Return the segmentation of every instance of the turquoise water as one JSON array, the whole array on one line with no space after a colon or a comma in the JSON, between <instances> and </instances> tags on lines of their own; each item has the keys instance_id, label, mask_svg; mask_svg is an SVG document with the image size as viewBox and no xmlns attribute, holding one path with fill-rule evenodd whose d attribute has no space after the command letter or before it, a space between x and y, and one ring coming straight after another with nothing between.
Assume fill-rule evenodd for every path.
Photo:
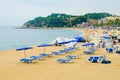
<instances>
[{"instance_id":1,"label":"turquoise water","mask_svg":"<svg viewBox=\"0 0 120 80\"><path fill-rule=\"evenodd\" d=\"M68 38L72 38L76 36L77 34L82 35L83 35L83 32L81 31L71 30L65 29L67 30L63 29L58 29L60 30L56 29L15 29L12 27L0 27L0 50L4 50L13 49L24 46L29 46L36 45L44 43L49 43L53 41L56 37L63 36Z\"/></svg>"}]
</instances>

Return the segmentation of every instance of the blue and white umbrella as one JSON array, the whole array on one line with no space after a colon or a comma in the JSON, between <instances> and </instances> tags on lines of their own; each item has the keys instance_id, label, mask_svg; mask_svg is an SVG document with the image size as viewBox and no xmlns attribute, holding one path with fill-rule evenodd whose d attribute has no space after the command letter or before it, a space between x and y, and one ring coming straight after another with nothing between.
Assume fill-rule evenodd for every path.
<instances>
[{"instance_id":1,"label":"blue and white umbrella","mask_svg":"<svg viewBox=\"0 0 120 80\"><path fill-rule=\"evenodd\" d=\"M62 42L58 42L59 45L64 45L64 49L65 48L65 44L71 43L68 41L64 41Z\"/></svg>"},{"instance_id":2,"label":"blue and white umbrella","mask_svg":"<svg viewBox=\"0 0 120 80\"><path fill-rule=\"evenodd\" d=\"M19 51L24 50L25 57L26 59L26 50L31 49L33 49L33 47L27 46L19 48L16 49L16 51Z\"/></svg>"},{"instance_id":3,"label":"blue and white umbrella","mask_svg":"<svg viewBox=\"0 0 120 80\"><path fill-rule=\"evenodd\" d=\"M85 39L81 36L76 36L75 39L77 39L77 42L85 42Z\"/></svg>"},{"instance_id":4,"label":"blue and white umbrella","mask_svg":"<svg viewBox=\"0 0 120 80\"><path fill-rule=\"evenodd\" d=\"M78 42L78 40L76 39L72 39L74 40L70 40L67 42Z\"/></svg>"},{"instance_id":5,"label":"blue and white umbrella","mask_svg":"<svg viewBox=\"0 0 120 80\"><path fill-rule=\"evenodd\" d=\"M93 43L86 43L81 46L87 46L85 47L89 46L92 46L96 44L92 42Z\"/></svg>"},{"instance_id":6,"label":"blue and white umbrella","mask_svg":"<svg viewBox=\"0 0 120 80\"><path fill-rule=\"evenodd\" d=\"M92 42L87 44L90 45L92 46L96 44Z\"/></svg>"},{"instance_id":7,"label":"blue and white umbrella","mask_svg":"<svg viewBox=\"0 0 120 80\"><path fill-rule=\"evenodd\" d=\"M71 42L68 41L64 41L62 42L58 42L58 44L62 45L63 44L67 44Z\"/></svg>"},{"instance_id":8,"label":"blue and white umbrella","mask_svg":"<svg viewBox=\"0 0 120 80\"><path fill-rule=\"evenodd\" d=\"M41 44L36 47L44 47L44 54L46 51L45 47L49 46L53 46L50 44Z\"/></svg>"}]
</instances>

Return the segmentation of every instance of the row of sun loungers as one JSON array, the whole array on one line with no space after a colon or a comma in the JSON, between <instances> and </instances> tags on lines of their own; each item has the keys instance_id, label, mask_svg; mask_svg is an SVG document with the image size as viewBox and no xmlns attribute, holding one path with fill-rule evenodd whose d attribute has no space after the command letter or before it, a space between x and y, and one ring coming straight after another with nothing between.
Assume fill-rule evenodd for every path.
<instances>
[{"instance_id":1,"label":"row of sun loungers","mask_svg":"<svg viewBox=\"0 0 120 80\"><path fill-rule=\"evenodd\" d=\"M55 51L50 54L55 55L60 55L64 53L69 53L77 49L73 48L69 47L71 48L66 48L63 50Z\"/></svg>"},{"instance_id":2,"label":"row of sun loungers","mask_svg":"<svg viewBox=\"0 0 120 80\"><path fill-rule=\"evenodd\" d=\"M36 60L40 59L51 56L50 54L42 53L42 54L37 55L39 56L30 56L30 58Z\"/></svg>"},{"instance_id":3,"label":"row of sun loungers","mask_svg":"<svg viewBox=\"0 0 120 80\"><path fill-rule=\"evenodd\" d=\"M20 61L24 63L32 63L36 62L36 61L44 58L49 57L53 55L60 55L64 53L69 53L75 50L75 48L70 48L72 47L68 48L63 49L65 50L60 50L57 52L55 51L50 54L42 53L42 54L30 56L29 58L21 58ZM63 60L64 62L66 61L64 60ZM69 61L69 60L68 59L68 61Z\"/></svg>"},{"instance_id":4,"label":"row of sun loungers","mask_svg":"<svg viewBox=\"0 0 120 80\"><path fill-rule=\"evenodd\" d=\"M111 53L115 53L120 54L120 50L118 50L119 48L119 46L114 46L112 49L111 47L105 48L105 50L106 52ZM83 51L84 54L94 54L97 49L97 48L92 47L87 50Z\"/></svg>"},{"instance_id":5,"label":"row of sun loungers","mask_svg":"<svg viewBox=\"0 0 120 80\"><path fill-rule=\"evenodd\" d=\"M57 59L57 62L60 63L69 63L73 62L73 59L77 59L79 57L77 56L72 55L69 55L65 56L65 58L61 58ZM64 53L69 53L77 49L75 48L66 48L63 50L59 50L59 52L54 52L51 54L58 55Z\"/></svg>"},{"instance_id":6,"label":"row of sun loungers","mask_svg":"<svg viewBox=\"0 0 120 80\"><path fill-rule=\"evenodd\" d=\"M50 54L42 53L42 54L31 56L28 58L21 58L20 61L24 63L32 63L36 62L36 61L44 58L47 57L52 56Z\"/></svg>"},{"instance_id":7,"label":"row of sun loungers","mask_svg":"<svg viewBox=\"0 0 120 80\"><path fill-rule=\"evenodd\" d=\"M68 55L64 57L67 57L65 58L61 58L57 59L57 62L62 63L70 63L74 60L72 59L77 59L81 57L78 55L77 56L73 55ZM30 58L24 58L20 59L21 62L26 63L32 63L36 61L37 60L39 60L43 58L42 56L30 56ZM48 57L48 56L47 55L47 57Z\"/></svg>"},{"instance_id":8,"label":"row of sun loungers","mask_svg":"<svg viewBox=\"0 0 120 80\"><path fill-rule=\"evenodd\" d=\"M26 63L32 63L36 62L36 61L44 58L49 57L53 55L60 55L64 53L69 53L75 50L75 48L65 48L64 50L61 50L57 51L59 52L55 51L50 54L43 53L35 56L31 56L28 58L24 58L20 59L21 62ZM106 56L90 56L88 59L89 62L94 63L106 63L107 64L112 62L108 60L106 60ZM76 59L80 58L80 55L66 55L65 58L60 58L56 60L58 63L69 63L73 62L74 59ZM98 49L94 48L89 48L89 50L88 51L84 51L84 54L92 54ZM120 52L120 51L118 52L119 54Z\"/></svg>"},{"instance_id":9,"label":"row of sun loungers","mask_svg":"<svg viewBox=\"0 0 120 80\"><path fill-rule=\"evenodd\" d=\"M88 62L95 63L103 63L108 64L112 62L108 60L106 60L106 56L104 55L102 56L91 56L88 58ZM57 62L60 63L72 63L74 59L76 59L80 58L80 55L69 55L65 56L65 58L61 58L57 59ZM29 56L32 58L24 58L20 59L21 62L26 63L32 63L36 61L37 60L41 59L41 57L39 56ZM49 56L44 56L47 57Z\"/></svg>"}]
</instances>

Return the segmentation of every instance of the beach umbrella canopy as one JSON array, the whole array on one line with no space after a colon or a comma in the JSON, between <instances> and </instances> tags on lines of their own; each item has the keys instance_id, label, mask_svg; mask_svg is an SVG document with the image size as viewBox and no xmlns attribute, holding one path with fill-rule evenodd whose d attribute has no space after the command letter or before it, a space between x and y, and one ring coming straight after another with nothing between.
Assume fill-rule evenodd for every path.
<instances>
[{"instance_id":1,"label":"beach umbrella canopy","mask_svg":"<svg viewBox=\"0 0 120 80\"><path fill-rule=\"evenodd\" d=\"M92 46L96 44L94 43L86 43L81 46L86 46L86 47L91 45Z\"/></svg>"},{"instance_id":2,"label":"beach umbrella canopy","mask_svg":"<svg viewBox=\"0 0 120 80\"><path fill-rule=\"evenodd\" d=\"M78 40L74 39L72 40L67 41L69 42L78 42Z\"/></svg>"},{"instance_id":3,"label":"beach umbrella canopy","mask_svg":"<svg viewBox=\"0 0 120 80\"><path fill-rule=\"evenodd\" d=\"M58 42L59 45L61 45L71 43L68 41L64 41L62 42ZM64 46L65 49L65 45Z\"/></svg>"},{"instance_id":4,"label":"beach umbrella canopy","mask_svg":"<svg viewBox=\"0 0 120 80\"><path fill-rule=\"evenodd\" d=\"M81 36L77 36L73 38L77 39L77 42L85 42L85 39Z\"/></svg>"},{"instance_id":5,"label":"beach umbrella canopy","mask_svg":"<svg viewBox=\"0 0 120 80\"><path fill-rule=\"evenodd\" d=\"M92 46L96 44L92 42L93 43L89 43L87 44Z\"/></svg>"},{"instance_id":6,"label":"beach umbrella canopy","mask_svg":"<svg viewBox=\"0 0 120 80\"><path fill-rule=\"evenodd\" d=\"M63 44L67 44L71 42L68 41L64 41L62 42L58 42L58 44L62 45Z\"/></svg>"},{"instance_id":7,"label":"beach umbrella canopy","mask_svg":"<svg viewBox=\"0 0 120 80\"><path fill-rule=\"evenodd\" d=\"M46 51L45 47L50 46L52 46L52 44L48 44L44 43L46 44L41 44L36 47L44 47L44 54Z\"/></svg>"},{"instance_id":8,"label":"beach umbrella canopy","mask_svg":"<svg viewBox=\"0 0 120 80\"><path fill-rule=\"evenodd\" d=\"M27 46L23 47L21 47L16 49L16 51L19 51L24 50L25 57L26 59L26 50L31 49L33 49L33 47Z\"/></svg>"},{"instance_id":9,"label":"beach umbrella canopy","mask_svg":"<svg viewBox=\"0 0 120 80\"><path fill-rule=\"evenodd\" d=\"M81 45L84 46L88 46L88 44L84 43L86 44Z\"/></svg>"}]
</instances>

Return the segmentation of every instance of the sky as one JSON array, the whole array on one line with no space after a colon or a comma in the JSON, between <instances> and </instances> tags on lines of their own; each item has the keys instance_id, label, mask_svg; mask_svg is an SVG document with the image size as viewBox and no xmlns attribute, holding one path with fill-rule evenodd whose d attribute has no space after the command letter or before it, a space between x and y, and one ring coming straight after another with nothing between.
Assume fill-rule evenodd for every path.
<instances>
[{"instance_id":1,"label":"sky","mask_svg":"<svg viewBox=\"0 0 120 80\"><path fill-rule=\"evenodd\" d=\"M106 12L110 13L114 15L119 15L120 17L120 0L0 0L0 26L21 26L26 22L29 20L33 20L36 17L42 16L45 17L51 14L52 13L62 13L76 15L83 15L87 13L100 12Z\"/></svg>"}]
</instances>

